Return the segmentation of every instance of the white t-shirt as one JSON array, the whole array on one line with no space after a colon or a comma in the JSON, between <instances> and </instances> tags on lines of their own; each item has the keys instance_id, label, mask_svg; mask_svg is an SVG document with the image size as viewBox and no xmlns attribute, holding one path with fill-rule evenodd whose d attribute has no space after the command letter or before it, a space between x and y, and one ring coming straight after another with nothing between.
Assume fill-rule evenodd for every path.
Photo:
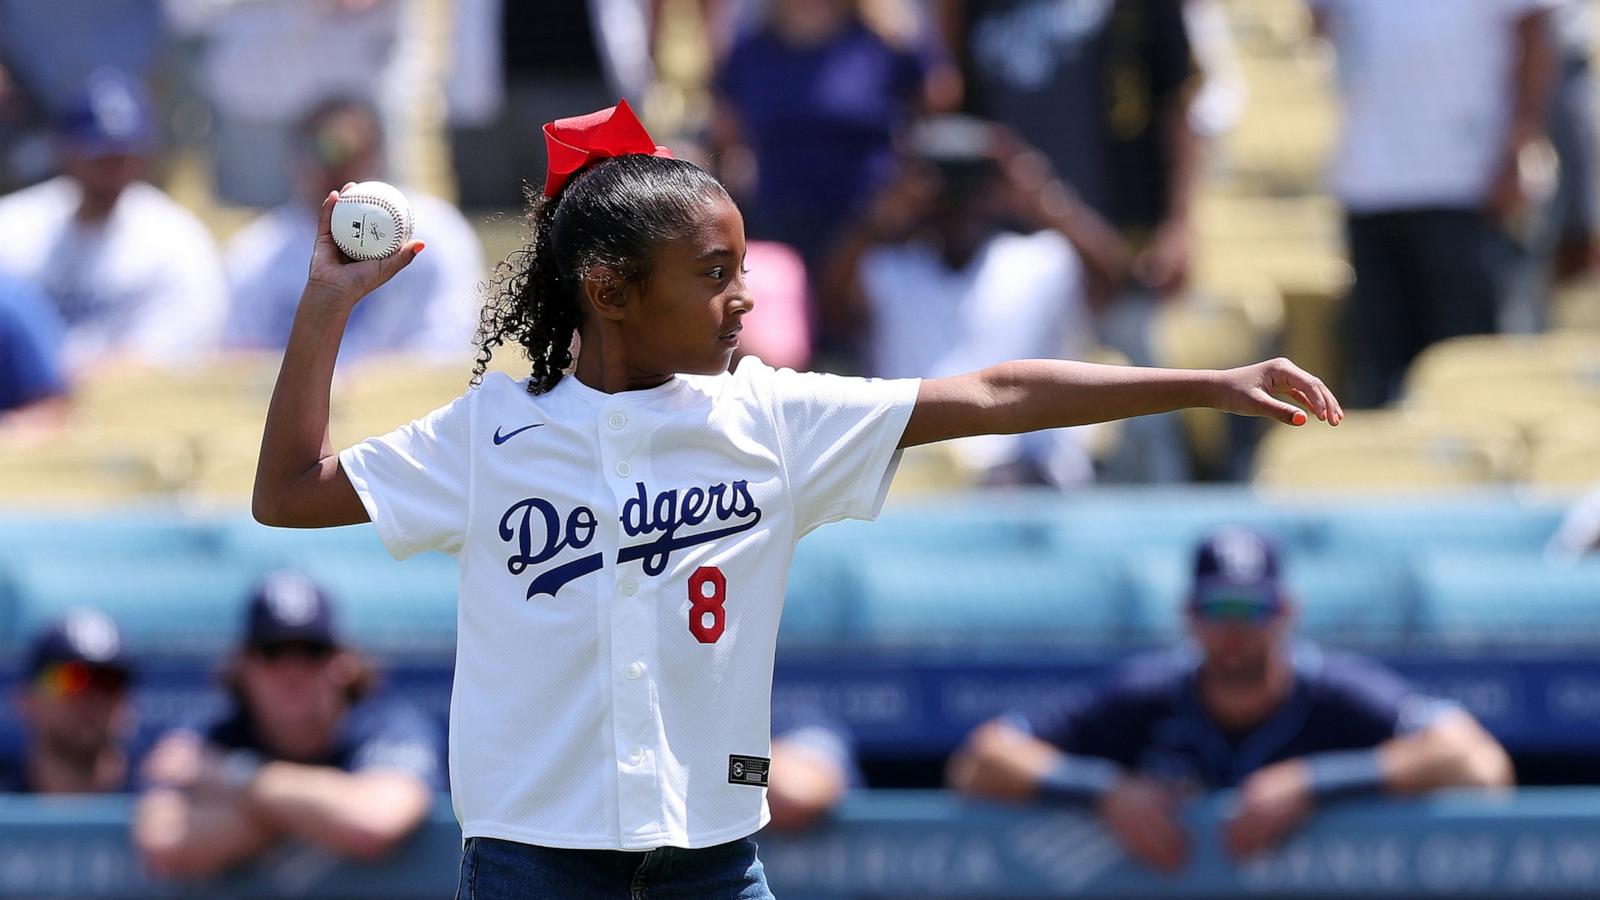
<instances>
[{"instance_id":1,"label":"white t-shirt","mask_svg":"<svg viewBox=\"0 0 1600 900\"><path fill-rule=\"evenodd\" d=\"M915 403L917 380L872 380L774 370L749 357L730 375L676 377L657 388L607 395L567 377L546 395L528 395L525 384L491 372L480 387L416 423L342 451L339 458L386 546L397 557L441 549L459 559L458 646L450 718L450 770L453 802L465 834L554 847L641 850L660 846L703 847L747 836L766 824L765 783L773 654L793 548L799 537L826 521L877 516L899 457L897 446Z\"/></svg>"},{"instance_id":2,"label":"white t-shirt","mask_svg":"<svg viewBox=\"0 0 1600 900\"><path fill-rule=\"evenodd\" d=\"M1037 358L1082 358L1093 344L1094 326L1086 301L1083 267L1074 247L1058 232L1046 230L1030 234L1001 232L984 244L962 270L950 270L933 246L918 242L879 247L862 258L860 281L872 317L871 372L884 377L948 377L1011 360ZM1058 483L1075 484L1092 480L1092 466L1084 446L1086 430L1058 429L1021 435L987 435L951 442L951 448L971 467L985 469L1026 457L1040 463Z\"/></svg>"},{"instance_id":3,"label":"white t-shirt","mask_svg":"<svg viewBox=\"0 0 1600 900\"><path fill-rule=\"evenodd\" d=\"M1344 109L1344 133L1333 164L1333 190L1350 210L1360 213L1436 207L1477 208L1485 199L1503 154L1514 103L1515 22L1528 14L1553 8L1562 0L1311 0L1329 19L1331 37L1337 52Z\"/></svg>"},{"instance_id":4,"label":"white t-shirt","mask_svg":"<svg viewBox=\"0 0 1600 900\"><path fill-rule=\"evenodd\" d=\"M78 184L64 175L0 198L0 267L35 283L51 298L68 326L65 352L69 367L78 368L111 354L154 365L176 366L196 363L217 349L228 302L226 282L211 234L197 218L152 185L136 181L123 192L105 222L86 225L74 219L82 199Z\"/></svg>"},{"instance_id":5,"label":"white t-shirt","mask_svg":"<svg viewBox=\"0 0 1600 900\"><path fill-rule=\"evenodd\" d=\"M478 317L478 285L484 274L482 250L475 233L458 210L444 200L408 191L415 215L415 237L426 243L426 250L401 273L356 305L339 351L341 363L378 353L403 351L442 360L471 359L471 341ZM225 344L232 348L281 350L285 346L305 282L306 266L317 228L316 211L297 204L272 209L246 226L229 243L226 260L233 301L225 333Z\"/></svg>"}]
</instances>

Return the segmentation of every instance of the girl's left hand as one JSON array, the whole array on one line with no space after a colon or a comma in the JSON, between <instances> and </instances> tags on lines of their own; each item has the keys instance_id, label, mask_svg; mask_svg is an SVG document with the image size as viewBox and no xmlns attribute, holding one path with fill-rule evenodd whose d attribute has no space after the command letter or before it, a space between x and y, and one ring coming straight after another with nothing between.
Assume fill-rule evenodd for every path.
<instances>
[{"instance_id":1,"label":"girl's left hand","mask_svg":"<svg viewBox=\"0 0 1600 900\"><path fill-rule=\"evenodd\" d=\"M1321 380L1282 357L1249 366L1221 371L1218 379L1221 393L1214 405L1219 409L1241 415L1267 417L1295 426L1304 425L1308 421L1307 412L1335 427L1343 419L1344 413L1337 399Z\"/></svg>"}]
</instances>

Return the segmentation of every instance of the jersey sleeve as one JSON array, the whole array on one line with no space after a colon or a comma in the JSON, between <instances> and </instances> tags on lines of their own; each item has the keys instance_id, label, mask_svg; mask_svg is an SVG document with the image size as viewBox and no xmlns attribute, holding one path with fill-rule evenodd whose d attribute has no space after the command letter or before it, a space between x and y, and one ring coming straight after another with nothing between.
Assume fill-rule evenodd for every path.
<instances>
[{"instance_id":1,"label":"jersey sleeve","mask_svg":"<svg viewBox=\"0 0 1600 900\"><path fill-rule=\"evenodd\" d=\"M1452 703L1422 694L1397 674L1373 662L1352 657L1340 657L1329 661L1325 666L1321 706L1329 717L1339 720L1341 735L1354 747L1375 746L1397 736L1417 732L1431 725L1441 713L1454 707Z\"/></svg>"},{"instance_id":2,"label":"jersey sleeve","mask_svg":"<svg viewBox=\"0 0 1600 900\"><path fill-rule=\"evenodd\" d=\"M370 438L339 453L340 464L358 494L386 549L398 560L429 550L458 553L464 539L470 483L470 402L471 392L422 418L382 436Z\"/></svg>"},{"instance_id":3,"label":"jersey sleeve","mask_svg":"<svg viewBox=\"0 0 1600 900\"><path fill-rule=\"evenodd\" d=\"M352 772L380 770L400 771L416 776L432 790L442 790L446 783L439 734L432 722L419 710L397 702L380 704L361 712L359 724L352 729L348 769Z\"/></svg>"},{"instance_id":4,"label":"jersey sleeve","mask_svg":"<svg viewBox=\"0 0 1600 900\"><path fill-rule=\"evenodd\" d=\"M771 371L771 397L778 445L795 509L797 537L824 523L848 518L873 519L881 508L900 457L898 445L914 408L920 379L866 379L780 369Z\"/></svg>"}]
</instances>

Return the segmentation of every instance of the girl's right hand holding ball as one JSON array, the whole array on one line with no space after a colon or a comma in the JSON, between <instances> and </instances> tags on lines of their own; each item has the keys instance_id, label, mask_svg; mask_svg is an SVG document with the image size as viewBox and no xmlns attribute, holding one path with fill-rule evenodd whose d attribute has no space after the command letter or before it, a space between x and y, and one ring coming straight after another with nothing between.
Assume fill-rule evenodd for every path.
<instances>
[{"instance_id":1,"label":"girl's right hand holding ball","mask_svg":"<svg viewBox=\"0 0 1600 900\"><path fill-rule=\"evenodd\" d=\"M420 240L409 240L390 256L375 260L355 261L346 256L333 240L331 225L333 208L341 193L329 192L321 207L317 235L310 265L306 293L308 298L314 295L322 301L352 306L363 297L385 283L417 257L425 246ZM340 190L349 190L354 184L348 184Z\"/></svg>"}]
</instances>

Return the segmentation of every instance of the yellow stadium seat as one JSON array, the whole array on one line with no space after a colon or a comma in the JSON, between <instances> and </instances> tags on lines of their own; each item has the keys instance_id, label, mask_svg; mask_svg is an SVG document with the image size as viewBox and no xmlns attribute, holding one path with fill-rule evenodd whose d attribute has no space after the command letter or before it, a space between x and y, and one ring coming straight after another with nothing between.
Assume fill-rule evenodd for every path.
<instances>
[{"instance_id":1,"label":"yellow stadium seat","mask_svg":"<svg viewBox=\"0 0 1600 900\"><path fill-rule=\"evenodd\" d=\"M1522 476L1522 482L1530 486L1554 491L1571 492L1590 490L1600 484L1600 440L1548 441L1534 446Z\"/></svg>"},{"instance_id":2,"label":"yellow stadium seat","mask_svg":"<svg viewBox=\"0 0 1600 900\"><path fill-rule=\"evenodd\" d=\"M27 446L0 445L0 503L23 505L39 503L79 505L128 500L169 494L187 477L193 463L187 448L181 443L134 449L113 449L78 434Z\"/></svg>"},{"instance_id":3,"label":"yellow stadium seat","mask_svg":"<svg viewBox=\"0 0 1600 900\"><path fill-rule=\"evenodd\" d=\"M1600 335L1562 332L1536 336L1487 335L1459 337L1440 342L1422 352L1407 371L1406 392L1425 395L1438 390L1454 390L1460 382L1476 384L1488 379L1519 380L1529 384L1543 378L1551 383L1566 382L1600 391Z\"/></svg>"},{"instance_id":4,"label":"yellow stadium seat","mask_svg":"<svg viewBox=\"0 0 1600 900\"><path fill-rule=\"evenodd\" d=\"M1397 411L1353 412L1339 427L1330 429L1314 422L1300 429L1273 428L1259 448L1255 483L1270 489L1361 490L1399 490L1455 487L1493 483L1515 468L1522 458L1523 446L1515 431L1499 423L1454 422Z\"/></svg>"},{"instance_id":5,"label":"yellow stadium seat","mask_svg":"<svg viewBox=\"0 0 1600 900\"><path fill-rule=\"evenodd\" d=\"M1549 318L1551 327L1558 331L1572 331L1600 334L1600 278L1591 276L1571 285L1557 289L1552 299Z\"/></svg>"}]
</instances>

